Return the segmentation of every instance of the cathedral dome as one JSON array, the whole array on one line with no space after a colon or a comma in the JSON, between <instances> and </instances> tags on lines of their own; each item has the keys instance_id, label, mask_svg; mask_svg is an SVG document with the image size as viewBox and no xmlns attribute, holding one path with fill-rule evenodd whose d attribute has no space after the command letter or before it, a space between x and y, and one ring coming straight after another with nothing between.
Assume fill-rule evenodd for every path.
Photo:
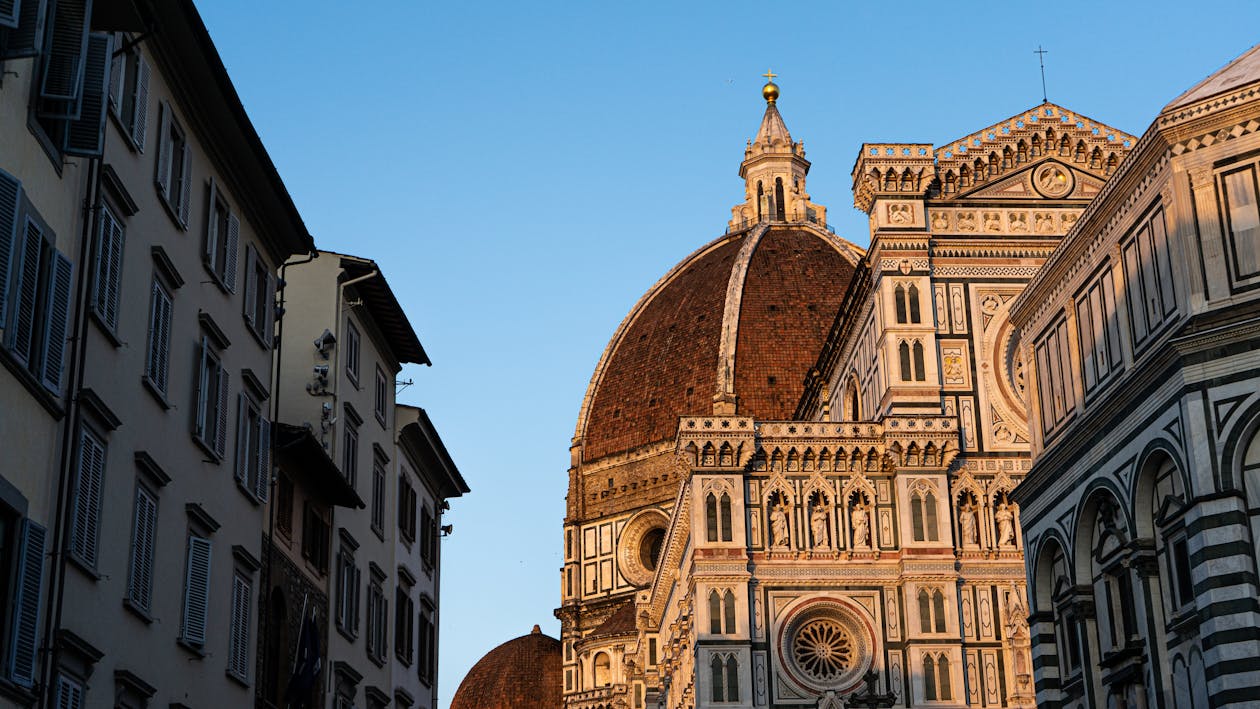
<instances>
[{"instance_id":1,"label":"cathedral dome","mask_svg":"<svg viewBox=\"0 0 1260 709\"><path fill-rule=\"evenodd\" d=\"M679 416L724 413L772 420L792 417L805 380L835 319L861 250L814 223L786 221L762 222L714 240L680 262L642 297L615 333L602 356L587 391L576 432L584 463L674 438Z\"/></svg>"},{"instance_id":2,"label":"cathedral dome","mask_svg":"<svg viewBox=\"0 0 1260 709\"><path fill-rule=\"evenodd\" d=\"M536 624L531 633L506 642L493 649L474 665L462 681L451 702L450 709L555 709L561 705L561 642L542 633Z\"/></svg>"}]
</instances>

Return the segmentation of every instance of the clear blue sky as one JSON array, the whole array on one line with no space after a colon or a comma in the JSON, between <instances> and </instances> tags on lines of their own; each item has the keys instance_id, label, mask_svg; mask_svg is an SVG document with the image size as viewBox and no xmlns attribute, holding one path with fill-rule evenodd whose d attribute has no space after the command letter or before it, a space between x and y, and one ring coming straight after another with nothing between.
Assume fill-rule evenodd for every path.
<instances>
[{"instance_id":1,"label":"clear blue sky","mask_svg":"<svg viewBox=\"0 0 1260 709\"><path fill-rule=\"evenodd\" d=\"M474 492L451 506L455 534L443 541L440 697L444 708L467 670L484 652L538 624L555 637L568 447L584 389L609 336L638 297L675 262L723 231L731 206L743 198L737 167L763 113L760 75L769 67L780 75L782 115L814 165L807 186L843 237L866 244L866 217L852 209L849 173L863 141L947 142L1040 103L1041 87L1034 48L1045 45L1049 99L1122 130L1140 135L1166 101L1260 40L1260 3L888 3L822 3L712 2L530 3L199 0L198 5L252 119L320 247L372 257L381 263L435 365L403 372L416 382L399 399L427 408Z\"/></svg>"}]
</instances>

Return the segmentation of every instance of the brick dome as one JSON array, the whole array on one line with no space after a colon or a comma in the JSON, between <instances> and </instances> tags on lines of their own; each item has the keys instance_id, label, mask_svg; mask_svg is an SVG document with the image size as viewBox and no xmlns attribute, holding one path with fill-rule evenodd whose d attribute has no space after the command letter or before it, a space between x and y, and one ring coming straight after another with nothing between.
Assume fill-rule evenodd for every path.
<instances>
[{"instance_id":1,"label":"brick dome","mask_svg":"<svg viewBox=\"0 0 1260 709\"><path fill-rule=\"evenodd\" d=\"M716 401L732 402L738 414L768 420L791 418L809 369L813 366L837 313L862 251L825 230L805 223L754 227L719 238L688 256L642 297L617 330L604 353L588 387L576 431L584 463L675 437L679 415L712 415Z\"/></svg>"},{"instance_id":2,"label":"brick dome","mask_svg":"<svg viewBox=\"0 0 1260 709\"><path fill-rule=\"evenodd\" d=\"M475 664L462 681L451 702L450 709L558 709L561 704L562 685L561 672L561 642L542 633L536 624L531 633L503 643L488 653Z\"/></svg>"}]
</instances>

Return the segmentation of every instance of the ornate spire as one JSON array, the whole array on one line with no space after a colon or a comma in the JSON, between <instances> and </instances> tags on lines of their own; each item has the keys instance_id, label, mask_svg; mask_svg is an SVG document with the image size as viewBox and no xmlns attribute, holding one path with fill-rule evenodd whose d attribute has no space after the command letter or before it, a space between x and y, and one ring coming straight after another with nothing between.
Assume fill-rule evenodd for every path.
<instances>
[{"instance_id":1,"label":"ornate spire","mask_svg":"<svg viewBox=\"0 0 1260 709\"><path fill-rule=\"evenodd\" d=\"M735 231L763 221L794 222L810 222L826 226L825 207L811 203L805 189L805 180L810 164L805 158L803 143L794 142L777 107L781 89L771 80L777 76L769 71L764 75L768 80L761 90L767 104L763 118L755 138L748 143L739 173L746 183L745 202L733 208L729 229Z\"/></svg>"}]
</instances>

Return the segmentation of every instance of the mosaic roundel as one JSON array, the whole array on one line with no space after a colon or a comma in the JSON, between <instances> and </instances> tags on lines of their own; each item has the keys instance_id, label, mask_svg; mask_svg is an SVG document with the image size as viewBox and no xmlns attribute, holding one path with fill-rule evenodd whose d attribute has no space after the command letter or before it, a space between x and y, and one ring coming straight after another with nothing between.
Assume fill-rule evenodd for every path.
<instances>
[{"instance_id":1,"label":"mosaic roundel","mask_svg":"<svg viewBox=\"0 0 1260 709\"><path fill-rule=\"evenodd\" d=\"M805 605L789 620L781 636L780 651L784 666L793 680L807 688L819 691L848 689L859 682L872 663L873 638L869 629L849 608L839 602L822 600Z\"/></svg>"},{"instance_id":2,"label":"mosaic roundel","mask_svg":"<svg viewBox=\"0 0 1260 709\"><path fill-rule=\"evenodd\" d=\"M1074 186L1074 178L1067 167L1051 160L1036 170L1033 177L1033 183L1039 193L1046 197L1053 198L1066 197L1072 190Z\"/></svg>"}]
</instances>

